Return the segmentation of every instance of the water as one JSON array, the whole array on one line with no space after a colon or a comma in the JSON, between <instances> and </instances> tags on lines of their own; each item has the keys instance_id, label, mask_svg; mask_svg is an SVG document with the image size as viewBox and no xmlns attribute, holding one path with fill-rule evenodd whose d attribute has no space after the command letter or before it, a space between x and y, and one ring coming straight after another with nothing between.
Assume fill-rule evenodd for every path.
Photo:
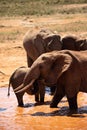
<instances>
[{"instance_id":1,"label":"water","mask_svg":"<svg viewBox=\"0 0 87 130\"><path fill-rule=\"evenodd\" d=\"M3 88L5 87L1 88L0 89L0 126L0 130L61 130L59 129L64 130L87 130L87 94L83 93L79 93L78 98L78 105L79 107L78 112L77 114L69 115L69 112L67 100L64 96L63 100L60 103L58 108L50 108L49 105L52 98L52 96L51 96L47 93L45 97L45 103L44 105L36 104L34 100L34 96L30 96L26 94L25 93L24 99L24 103L27 104L28 107L25 108L17 107L17 101L15 96L12 90L11 89L11 94L9 98L7 96L7 88Z\"/></svg>"}]
</instances>

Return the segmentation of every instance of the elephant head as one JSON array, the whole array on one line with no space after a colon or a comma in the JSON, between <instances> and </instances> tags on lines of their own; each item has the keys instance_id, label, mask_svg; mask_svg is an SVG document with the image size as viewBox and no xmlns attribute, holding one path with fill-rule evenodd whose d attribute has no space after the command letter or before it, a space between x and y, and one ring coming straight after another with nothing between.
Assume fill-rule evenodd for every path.
<instances>
[{"instance_id":1,"label":"elephant head","mask_svg":"<svg viewBox=\"0 0 87 130\"><path fill-rule=\"evenodd\" d=\"M66 37L62 38L62 45L63 43L62 47L63 51L64 49L73 50L79 51L82 50L87 50L87 39L79 38L81 37L71 36L64 36Z\"/></svg>"},{"instance_id":2,"label":"elephant head","mask_svg":"<svg viewBox=\"0 0 87 130\"><path fill-rule=\"evenodd\" d=\"M62 74L66 71L67 71L70 66L72 62L72 57L67 54L62 54L60 50L60 52L58 51L54 51L47 53L43 54L39 57L36 60L33 64L30 69L27 73L24 80L22 87L21 86L19 91L15 90L15 92L19 92L24 91L27 89L28 89L32 88L34 83L39 79L42 80L43 78L45 85L52 86L58 83L57 82L57 81Z\"/></svg>"},{"instance_id":3,"label":"elephant head","mask_svg":"<svg viewBox=\"0 0 87 130\"><path fill-rule=\"evenodd\" d=\"M41 31L35 36L33 41L36 46L37 46L37 50L40 51L40 55L41 54L45 52L49 52L55 50L61 50L62 46L61 38L60 35L56 34L57 33L50 32L46 31L48 32L45 31L45 33L43 30ZM39 47L40 50L38 50Z\"/></svg>"},{"instance_id":4,"label":"elephant head","mask_svg":"<svg viewBox=\"0 0 87 130\"><path fill-rule=\"evenodd\" d=\"M61 38L60 35L59 35L56 33L50 30L46 30L42 29L43 30L40 30L39 36L40 34L42 38L44 43L44 46L46 50L46 52L56 50L61 50L62 46Z\"/></svg>"},{"instance_id":5,"label":"elephant head","mask_svg":"<svg viewBox=\"0 0 87 130\"><path fill-rule=\"evenodd\" d=\"M42 30L36 30L38 31L32 30L34 31L29 31L25 34L23 42L23 45L25 49L27 55L27 59L28 67L30 67L35 60L42 54L50 51L57 50L61 50L62 46L62 44L61 39L59 35L49 30L44 30L40 29Z\"/></svg>"},{"instance_id":6,"label":"elephant head","mask_svg":"<svg viewBox=\"0 0 87 130\"><path fill-rule=\"evenodd\" d=\"M49 52L55 50L61 50L62 47L61 38L59 35L55 34L49 34L51 35L47 35L44 39L45 44L44 42L45 45L46 43L46 52Z\"/></svg>"}]
</instances>

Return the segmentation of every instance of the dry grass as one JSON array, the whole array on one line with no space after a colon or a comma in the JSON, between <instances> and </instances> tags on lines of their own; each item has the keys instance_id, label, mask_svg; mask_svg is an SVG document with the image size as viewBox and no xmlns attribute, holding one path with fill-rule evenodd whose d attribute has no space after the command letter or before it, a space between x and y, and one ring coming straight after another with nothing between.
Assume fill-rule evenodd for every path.
<instances>
[{"instance_id":1,"label":"dry grass","mask_svg":"<svg viewBox=\"0 0 87 130\"><path fill-rule=\"evenodd\" d=\"M70 14L83 13L87 13L87 4L86 6L87 1L85 0L66 0L68 1L64 0L31 0L33 1L29 0L0 0L0 16L24 16L35 15L40 16L44 15L59 14L57 13L64 14ZM84 4L84 6L81 5ZM70 7L70 8L67 7L71 6ZM73 5L75 4L76 6ZM78 6L79 5L81 6Z\"/></svg>"}]
</instances>

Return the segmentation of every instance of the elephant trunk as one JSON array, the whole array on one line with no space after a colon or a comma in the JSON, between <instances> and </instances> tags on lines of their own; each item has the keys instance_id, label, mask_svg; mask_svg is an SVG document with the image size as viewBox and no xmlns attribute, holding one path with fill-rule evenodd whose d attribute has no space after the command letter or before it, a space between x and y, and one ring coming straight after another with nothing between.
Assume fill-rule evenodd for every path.
<instances>
[{"instance_id":1,"label":"elephant trunk","mask_svg":"<svg viewBox=\"0 0 87 130\"><path fill-rule=\"evenodd\" d=\"M15 91L15 93L24 92L24 91L28 90L28 92L30 91L30 94L32 90L33 90L33 92L35 91L36 92L35 88L36 89L36 86L34 87L34 84L37 79L39 78L40 75L39 67L36 66L36 67L33 67L32 65L31 69L27 72L27 74L26 74L23 82L23 84L18 87L17 89L14 90ZM34 90L33 89L34 89Z\"/></svg>"}]
</instances>

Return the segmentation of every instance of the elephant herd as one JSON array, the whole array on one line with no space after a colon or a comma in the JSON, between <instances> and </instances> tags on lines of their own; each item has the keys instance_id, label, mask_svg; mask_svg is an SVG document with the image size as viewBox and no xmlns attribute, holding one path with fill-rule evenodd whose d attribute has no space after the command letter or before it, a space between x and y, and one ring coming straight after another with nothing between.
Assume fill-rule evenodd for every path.
<instances>
[{"instance_id":1,"label":"elephant herd","mask_svg":"<svg viewBox=\"0 0 87 130\"><path fill-rule=\"evenodd\" d=\"M77 95L79 91L86 92L87 92L87 86L86 88L87 82L87 41L86 39L82 39L78 37L74 36L66 36L62 38L61 37L60 35L49 30L44 30L44 29L36 32L32 31L33 32L28 32L26 33L23 41L23 45L26 52L27 57L27 61L28 67L21 67L15 70L11 76L9 80L9 84L8 93L9 96L10 85L12 85L14 91L18 101L18 105L20 106L24 106L23 101L23 96L25 92L31 95L35 95L35 101L38 102L44 102L45 90L45 86L47 86L51 88L51 92L54 92L52 101L51 102L50 107L57 107L58 104L65 95L66 95L69 105L70 110L77 110L78 106L77 101Z\"/></svg>"},{"instance_id":2,"label":"elephant herd","mask_svg":"<svg viewBox=\"0 0 87 130\"><path fill-rule=\"evenodd\" d=\"M62 38L61 37L61 36L56 33L49 30L46 30L42 29L44 30L40 30L36 32L32 32L34 31L30 32L32 33L28 32L26 33L24 38L23 45L26 51L27 55L27 60L28 66L29 68L32 64L41 54L55 50L65 50L63 49L72 50L78 51L83 50L87 50L87 39L82 39L78 37L74 36L66 36Z\"/></svg>"}]
</instances>

